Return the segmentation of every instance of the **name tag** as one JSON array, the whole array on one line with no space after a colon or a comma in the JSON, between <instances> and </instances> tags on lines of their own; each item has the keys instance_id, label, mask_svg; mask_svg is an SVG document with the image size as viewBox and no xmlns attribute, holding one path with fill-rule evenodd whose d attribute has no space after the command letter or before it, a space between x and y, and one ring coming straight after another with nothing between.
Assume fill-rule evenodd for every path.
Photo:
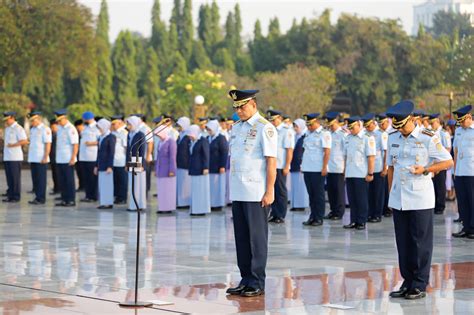
<instances>
[{"instance_id":1,"label":"name tag","mask_svg":"<svg viewBox=\"0 0 474 315\"><path fill-rule=\"evenodd\" d=\"M399 147L399 144L393 144L390 146L395 147Z\"/></svg>"}]
</instances>

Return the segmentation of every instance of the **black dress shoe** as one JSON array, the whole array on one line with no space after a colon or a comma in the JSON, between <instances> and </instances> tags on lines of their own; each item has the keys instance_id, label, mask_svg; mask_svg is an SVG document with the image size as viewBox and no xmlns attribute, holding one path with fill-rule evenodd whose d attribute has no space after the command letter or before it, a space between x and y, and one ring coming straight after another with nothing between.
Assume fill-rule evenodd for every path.
<instances>
[{"instance_id":1,"label":"black dress shoe","mask_svg":"<svg viewBox=\"0 0 474 315\"><path fill-rule=\"evenodd\" d=\"M305 208L291 208L290 211L297 212L301 211L305 211Z\"/></svg>"},{"instance_id":2,"label":"black dress shoe","mask_svg":"<svg viewBox=\"0 0 474 315\"><path fill-rule=\"evenodd\" d=\"M201 217L201 216L205 216L207 214L203 213L191 213L190 216Z\"/></svg>"},{"instance_id":3,"label":"black dress shoe","mask_svg":"<svg viewBox=\"0 0 474 315\"><path fill-rule=\"evenodd\" d=\"M270 223L274 223L274 220L277 218L273 216L271 216L268 218L268 222Z\"/></svg>"},{"instance_id":4,"label":"black dress shoe","mask_svg":"<svg viewBox=\"0 0 474 315\"><path fill-rule=\"evenodd\" d=\"M80 199L80 202L90 203L98 201L93 199L87 198L82 198L84 199Z\"/></svg>"},{"instance_id":5,"label":"black dress shoe","mask_svg":"<svg viewBox=\"0 0 474 315\"><path fill-rule=\"evenodd\" d=\"M55 204L55 206L60 207L72 207L76 206L76 203L74 202L64 202L63 200L63 202Z\"/></svg>"},{"instance_id":6,"label":"black dress shoe","mask_svg":"<svg viewBox=\"0 0 474 315\"><path fill-rule=\"evenodd\" d=\"M395 298L404 298L409 290L405 287L401 287L398 291L392 291L389 295L390 297Z\"/></svg>"},{"instance_id":7,"label":"black dress shoe","mask_svg":"<svg viewBox=\"0 0 474 315\"><path fill-rule=\"evenodd\" d=\"M40 201L35 199L36 200L28 201L28 203L34 205L38 205L45 204L45 203L44 201Z\"/></svg>"},{"instance_id":8,"label":"black dress shoe","mask_svg":"<svg viewBox=\"0 0 474 315\"><path fill-rule=\"evenodd\" d=\"M474 233L468 233L466 236L466 238L470 239L474 239Z\"/></svg>"},{"instance_id":9,"label":"black dress shoe","mask_svg":"<svg viewBox=\"0 0 474 315\"><path fill-rule=\"evenodd\" d=\"M438 215L440 215L444 213L444 210L435 210L434 213Z\"/></svg>"},{"instance_id":10,"label":"black dress shoe","mask_svg":"<svg viewBox=\"0 0 474 315\"><path fill-rule=\"evenodd\" d=\"M172 214L172 211L157 211L157 214Z\"/></svg>"},{"instance_id":11,"label":"black dress shoe","mask_svg":"<svg viewBox=\"0 0 474 315\"><path fill-rule=\"evenodd\" d=\"M61 201L62 199L62 197L55 197L54 200L57 201Z\"/></svg>"},{"instance_id":12,"label":"black dress shoe","mask_svg":"<svg viewBox=\"0 0 474 315\"><path fill-rule=\"evenodd\" d=\"M97 209L113 209L113 205L100 205L102 206L98 206Z\"/></svg>"},{"instance_id":13,"label":"black dress shoe","mask_svg":"<svg viewBox=\"0 0 474 315\"><path fill-rule=\"evenodd\" d=\"M344 227L343 228L347 229L351 229L356 228L357 223L356 225L356 223L351 223L347 225L342 226Z\"/></svg>"},{"instance_id":14,"label":"black dress shoe","mask_svg":"<svg viewBox=\"0 0 474 315\"><path fill-rule=\"evenodd\" d=\"M378 223L382 221L380 217L373 217L375 218L370 218L368 221L368 222L373 223Z\"/></svg>"},{"instance_id":15,"label":"black dress shoe","mask_svg":"<svg viewBox=\"0 0 474 315\"><path fill-rule=\"evenodd\" d=\"M302 223L304 224L302 225L309 226L320 226L324 223L323 222L322 220L311 219L311 218L306 221Z\"/></svg>"},{"instance_id":16,"label":"black dress shoe","mask_svg":"<svg viewBox=\"0 0 474 315\"><path fill-rule=\"evenodd\" d=\"M246 287L245 285L239 285L239 286L232 288L228 288L226 291L227 294L234 295L240 295L242 292Z\"/></svg>"},{"instance_id":17,"label":"black dress shoe","mask_svg":"<svg viewBox=\"0 0 474 315\"><path fill-rule=\"evenodd\" d=\"M341 220L342 218L342 216L334 215L329 219L333 221Z\"/></svg>"},{"instance_id":18,"label":"black dress shoe","mask_svg":"<svg viewBox=\"0 0 474 315\"><path fill-rule=\"evenodd\" d=\"M211 207L211 211L222 211L222 207Z\"/></svg>"},{"instance_id":19,"label":"black dress shoe","mask_svg":"<svg viewBox=\"0 0 474 315\"><path fill-rule=\"evenodd\" d=\"M2 197L6 197L9 195L6 193L1 194Z\"/></svg>"},{"instance_id":20,"label":"black dress shoe","mask_svg":"<svg viewBox=\"0 0 474 315\"><path fill-rule=\"evenodd\" d=\"M36 191L33 190L31 190L26 192L29 194L32 194Z\"/></svg>"},{"instance_id":21,"label":"black dress shoe","mask_svg":"<svg viewBox=\"0 0 474 315\"><path fill-rule=\"evenodd\" d=\"M17 203L20 201L15 199L6 198L6 199L1 200L6 203Z\"/></svg>"},{"instance_id":22,"label":"black dress shoe","mask_svg":"<svg viewBox=\"0 0 474 315\"><path fill-rule=\"evenodd\" d=\"M252 297L259 296L264 294L264 290L252 288L253 287L247 287L241 292L240 296L245 297Z\"/></svg>"},{"instance_id":23,"label":"black dress shoe","mask_svg":"<svg viewBox=\"0 0 474 315\"><path fill-rule=\"evenodd\" d=\"M272 221L270 222L277 224L281 224L285 222L284 219L280 218L276 218Z\"/></svg>"},{"instance_id":24,"label":"black dress shoe","mask_svg":"<svg viewBox=\"0 0 474 315\"><path fill-rule=\"evenodd\" d=\"M358 230L365 230L366 226L365 223L361 223L363 224L356 224L355 229Z\"/></svg>"},{"instance_id":25,"label":"black dress shoe","mask_svg":"<svg viewBox=\"0 0 474 315\"><path fill-rule=\"evenodd\" d=\"M455 223L462 223L463 222L461 218L459 218L452 221Z\"/></svg>"},{"instance_id":26,"label":"black dress shoe","mask_svg":"<svg viewBox=\"0 0 474 315\"><path fill-rule=\"evenodd\" d=\"M329 213L325 216L324 215L323 219L332 219L335 215L331 212Z\"/></svg>"},{"instance_id":27,"label":"black dress shoe","mask_svg":"<svg viewBox=\"0 0 474 315\"><path fill-rule=\"evenodd\" d=\"M390 210L386 210L384 213L384 217L391 217L392 215L392 210L388 209Z\"/></svg>"},{"instance_id":28,"label":"black dress shoe","mask_svg":"<svg viewBox=\"0 0 474 315\"><path fill-rule=\"evenodd\" d=\"M410 290L406 293L405 298L406 299L412 300L419 299L426 297L426 292L421 290L417 288Z\"/></svg>"},{"instance_id":29,"label":"black dress shoe","mask_svg":"<svg viewBox=\"0 0 474 315\"><path fill-rule=\"evenodd\" d=\"M122 200L118 200L114 201L114 204L119 205L127 204L126 203L126 201Z\"/></svg>"},{"instance_id":30,"label":"black dress shoe","mask_svg":"<svg viewBox=\"0 0 474 315\"><path fill-rule=\"evenodd\" d=\"M468 233L463 230L460 231L456 233L452 233L452 236L455 238L463 238L467 237Z\"/></svg>"}]
</instances>

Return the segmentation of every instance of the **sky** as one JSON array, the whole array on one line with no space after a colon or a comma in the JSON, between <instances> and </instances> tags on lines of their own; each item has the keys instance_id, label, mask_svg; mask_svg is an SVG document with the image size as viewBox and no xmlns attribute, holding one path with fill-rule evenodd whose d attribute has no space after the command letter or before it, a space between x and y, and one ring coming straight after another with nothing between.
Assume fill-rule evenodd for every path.
<instances>
[{"instance_id":1,"label":"sky","mask_svg":"<svg viewBox=\"0 0 474 315\"><path fill-rule=\"evenodd\" d=\"M282 33L290 28L294 17L299 21L304 17L309 18L318 16L326 8L330 8L332 12L332 20L334 24L341 13L349 13L364 17L374 17L382 19L399 19L407 33L411 33L413 18L413 6L427 1L425 0L333 0L329 1L311 0L217 0L221 13L221 24L224 25L227 14L239 2L242 14L243 30L242 35L246 40L252 36L255 20L260 19L264 32L267 28L269 20L278 16ZM126 29L138 32L149 38L151 32L151 10L154 0L108 0L110 23L110 38L113 42L120 31ZM174 0L161 0L162 20L169 21ZM79 0L79 2L91 8L93 15L98 16L101 0ZM196 26L199 6L204 3L211 3L211 0L193 0L193 13Z\"/></svg>"}]
</instances>

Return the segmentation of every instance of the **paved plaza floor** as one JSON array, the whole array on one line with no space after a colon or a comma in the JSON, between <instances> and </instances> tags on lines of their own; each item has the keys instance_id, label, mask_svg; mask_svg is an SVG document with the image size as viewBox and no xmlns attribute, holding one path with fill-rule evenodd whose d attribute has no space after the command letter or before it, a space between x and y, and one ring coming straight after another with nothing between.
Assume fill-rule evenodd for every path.
<instances>
[{"instance_id":1,"label":"paved plaza floor","mask_svg":"<svg viewBox=\"0 0 474 315\"><path fill-rule=\"evenodd\" d=\"M344 230L341 226L349 221L349 211L342 221L325 221L322 227L303 227L302 222L307 219L308 213L289 212L285 225L270 226L266 292L265 296L253 298L228 297L225 293L226 288L237 283L240 279L236 261L231 212L229 208L203 217L190 217L187 210L179 210L171 215L156 215L157 202L150 197L148 210L142 216L139 292L141 301L159 300L174 303L170 305L134 310L119 308L118 302L132 299L134 283L137 213L126 212L126 205L109 210L97 210L95 204L79 203L73 208L55 208L51 195L45 206L31 206L26 202L32 199L29 171L23 172L23 191L21 204L0 204L0 314L176 314L180 313L221 314L245 313L254 314L474 314L474 240L451 238L451 233L461 227L452 221L457 217L455 202L449 202L445 215L435 215L435 244L431 273L431 280L427 298L414 301L388 298L388 293L400 285L402 280L399 274L392 219L387 217L379 224L369 224L365 231ZM3 170L0 175L0 192L6 189ZM83 193L78 193L77 200L83 197Z\"/></svg>"}]
</instances>

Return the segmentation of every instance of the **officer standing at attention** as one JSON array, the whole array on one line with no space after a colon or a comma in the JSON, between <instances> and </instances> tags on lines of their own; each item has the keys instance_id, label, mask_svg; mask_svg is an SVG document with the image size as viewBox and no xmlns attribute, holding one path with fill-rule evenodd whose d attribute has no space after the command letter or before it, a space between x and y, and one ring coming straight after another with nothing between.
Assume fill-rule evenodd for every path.
<instances>
[{"instance_id":1,"label":"officer standing at attention","mask_svg":"<svg viewBox=\"0 0 474 315\"><path fill-rule=\"evenodd\" d=\"M433 246L433 209L435 205L435 197L431 174L451 167L453 163L450 153L443 147L439 139L435 134L416 125L412 116L414 105L411 101L402 101L388 109L387 116L391 117L393 127L399 131L389 134L388 149L388 176L390 196L389 201L389 207L393 209L393 216L400 271L404 281L399 290L390 293L391 298L419 299L426 296L425 290L429 282L430 270Z\"/></svg>"},{"instance_id":2,"label":"officer standing at attention","mask_svg":"<svg viewBox=\"0 0 474 315\"><path fill-rule=\"evenodd\" d=\"M385 192L387 169L386 157L388 136L387 133L379 129L375 121L375 114L369 113L362 117L367 134L374 137L376 150L374 173L373 181L369 182L369 193L368 197L369 201L369 205L368 222L375 223L381 222L381 218L383 213L385 197Z\"/></svg>"},{"instance_id":3,"label":"officer standing at attention","mask_svg":"<svg viewBox=\"0 0 474 315\"><path fill-rule=\"evenodd\" d=\"M324 117L326 120L326 124L330 131L331 137L331 147L328 165L327 184L327 190L330 208L330 211L324 219L337 220L341 220L345 211L345 192L344 171L345 167L344 152L344 147L347 135L345 131L343 130L339 121L340 113L336 112L327 112Z\"/></svg>"},{"instance_id":4,"label":"officer standing at attention","mask_svg":"<svg viewBox=\"0 0 474 315\"><path fill-rule=\"evenodd\" d=\"M85 198L81 199L81 202L95 202L98 198L98 177L94 173L94 169L96 165L98 149L98 140L101 134L98 128L92 112L83 112L82 118L85 126L81 134L79 154L79 160L81 163L83 179L84 179Z\"/></svg>"},{"instance_id":5,"label":"officer standing at attention","mask_svg":"<svg viewBox=\"0 0 474 315\"><path fill-rule=\"evenodd\" d=\"M274 202L274 186L276 177L277 135L275 127L266 120L258 113L256 97L258 90L231 90L229 94L234 102L233 106L240 119L232 128L230 144L230 198L232 202L233 221L238 265L242 278L238 286L227 290L227 294L250 297L264 294L265 286L265 272L268 248L268 224L267 220L269 207Z\"/></svg>"},{"instance_id":6,"label":"officer standing at attention","mask_svg":"<svg viewBox=\"0 0 474 315\"><path fill-rule=\"evenodd\" d=\"M293 129L288 128L287 124L283 122L283 117L281 112L274 110L267 110L267 118L275 127L278 133L277 175L275 185L275 200L272 206L272 210L270 215L269 222L278 224L283 223L286 216L288 203L288 197L287 182L286 178L289 173L295 145L295 137Z\"/></svg>"},{"instance_id":7,"label":"officer standing at attention","mask_svg":"<svg viewBox=\"0 0 474 315\"><path fill-rule=\"evenodd\" d=\"M302 224L306 226L319 226L323 224L323 219L325 211L325 199L324 188L325 178L327 174L331 147L331 136L329 132L323 129L318 119L320 113L312 113L304 115L308 131L303 144L304 152L301 166L304 176L305 185L308 192L311 212L307 221Z\"/></svg>"},{"instance_id":8,"label":"officer standing at attention","mask_svg":"<svg viewBox=\"0 0 474 315\"><path fill-rule=\"evenodd\" d=\"M29 113L29 118L31 127L30 132L30 141L28 153L28 161L30 164L32 180L33 180L33 190L36 196L34 200L28 202L35 205L46 203L45 202L47 179L47 166L49 162L49 156L51 149L52 137L52 133L50 128L44 125L42 121L41 112L37 111Z\"/></svg>"},{"instance_id":9,"label":"officer standing at attention","mask_svg":"<svg viewBox=\"0 0 474 315\"><path fill-rule=\"evenodd\" d=\"M379 127L381 131L386 132L388 136L394 130L390 123L389 119L385 113L381 113L376 115L376 119ZM389 196L388 187L388 182L389 181L385 180L384 191L384 204L383 213L384 217L391 217L392 213L391 209L388 206L388 200ZM388 167L387 170L388 172Z\"/></svg>"},{"instance_id":10,"label":"officer standing at attention","mask_svg":"<svg viewBox=\"0 0 474 315\"><path fill-rule=\"evenodd\" d=\"M455 187L458 206L459 218L462 221L463 227L461 231L452 234L453 237L474 239L474 150L474 125L472 115L472 105L467 105L453 112L457 117L457 123L461 126L456 129L453 143L455 166Z\"/></svg>"},{"instance_id":11,"label":"officer standing at attention","mask_svg":"<svg viewBox=\"0 0 474 315\"><path fill-rule=\"evenodd\" d=\"M347 119L347 126L351 133L346 139L345 150L345 156L346 164L345 173L349 203L351 212L350 215L350 223L343 227L349 229L354 228L358 230L364 230L368 217L368 184L374 179L374 172L376 149L375 141L374 137L368 134L362 129L359 116L354 116Z\"/></svg>"},{"instance_id":12,"label":"officer standing at attention","mask_svg":"<svg viewBox=\"0 0 474 315\"><path fill-rule=\"evenodd\" d=\"M126 168L125 169L126 164L127 140L128 134L124 120L124 115L116 115L111 117L111 127L112 133L116 138L114 156L113 166L114 198L114 203L119 205L126 204L128 191L128 174Z\"/></svg>"},{"instance_id":13,"label":"officer standing at attention","mask_svg":"<svg viewBox=\"0 0 474 315\"><path fill-rule=\"evenodd\" d=\"M442 170L433 176L433 181L435 193L435 203L434 214L443 214L446 206L446 190L447 192L446 184L447 170ZM441 143L445 149L449 152L451 152L451 137L449 133L445 130L443 128L439 119L440 113L436 113L429 115L429 122L431 126L433 133L440 139Z\"/></svg>"},{"instance_id":14,"label":"officer standing at attention","mask_svg":"<svg viewBox=\"0 0 474 315\"><path fill-rule=\"evenodd\" d=\"M21 192L21 166L23 159L23 155L22 146L28 144L27 136L23 127L18 124L16 120L16 112L12 111L8 111L3 113L5 125L6 127L4 133L4 148L3 155L5 171L8 189L7 190L7 198L2 200L3 202L12 203L20 202Z\"/></svg>"},{"instance_id":15,"label":"officer standing at attention","mask_svg":"<svg viewBox=\"0 0 474 315\"><path fill-rule=\"evenodd\" d=\"M75 206L75 189L74 166L77 160L77 156L79 145L79 137L76 129L69 121L66 116L67 112L64 108L55 112L57 123L58 121L59 126L57 134L56 159L59 184L61 188L61 202L56 204L56 206L69 207Z\"/></svg>"}]
</instances>

